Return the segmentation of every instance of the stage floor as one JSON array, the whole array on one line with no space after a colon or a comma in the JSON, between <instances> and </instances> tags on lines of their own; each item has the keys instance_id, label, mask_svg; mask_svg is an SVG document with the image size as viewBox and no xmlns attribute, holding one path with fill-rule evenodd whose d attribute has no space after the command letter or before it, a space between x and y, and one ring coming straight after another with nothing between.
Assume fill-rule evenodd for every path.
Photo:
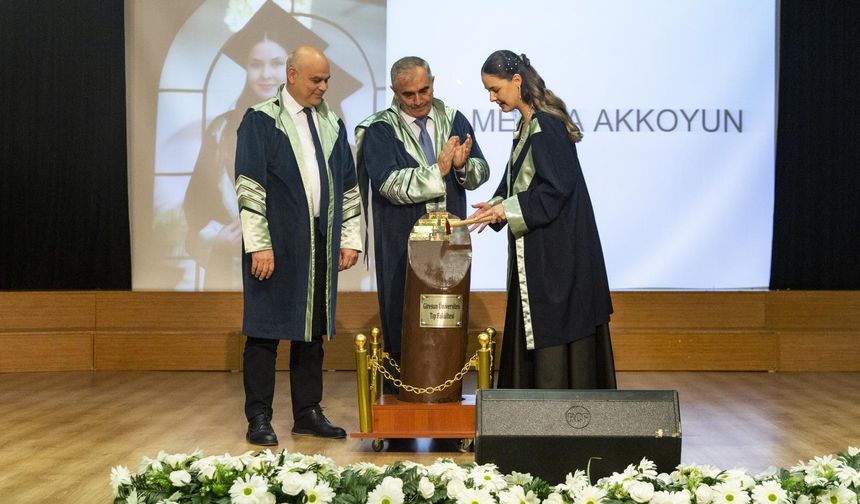
<instances>
[{"instance_id":1,"label":"stage floor","mask_svg":"<svg viewBox=\"0 0 860 504\"><path fill-rule=\"evenodd\" d=\"M189 453L199 447L206 455L243 452L258 449L244 441L242 373L218 372L66 372L0 374L0 495L0 501L20 503L54 502L81 503L111 502L109 476L111 467L122 464L135 471L143 455L153 457L162 449L169 453ZM682 462L708 464L722 468L743 467L758 473L771 465L788 466L802 460L860 445L860 373L726 373L704 372L624 372L617 374L620 389L673 389L679 391L682 429ZM289 381L287 372L279 372L273 424L282 444L277 449L329 456L342 466L362 460L382 464L405 459L429 465L438 457L448 457L460 462L472 461L475 453L460 453L456 440L400 440L386 444L383 452L374 452L368 439L325 440L290 436ZM324 408L330 420L350 431L358 431L358 421L354 372L326 372ZM474 375L467 377L464 393L474 392Z\"/></svg>"}]
</instances>

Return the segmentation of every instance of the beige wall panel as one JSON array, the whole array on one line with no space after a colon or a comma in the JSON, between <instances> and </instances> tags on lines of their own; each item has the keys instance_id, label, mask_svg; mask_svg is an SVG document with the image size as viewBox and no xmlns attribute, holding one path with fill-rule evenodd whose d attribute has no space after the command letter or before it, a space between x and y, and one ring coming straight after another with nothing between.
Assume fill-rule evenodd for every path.
<instances>
[{"instance_id":1,"label":"beige wall panel","mask_svg":"<svg viewBox=\"0 0 860 504\"><path fill-rule=\"evenodd\" d=\"M470 333L473 331L480 332L488 327L492 327L500 332L504 329L506 302L506 292L476 292L471 294L470 299L470 314L469 327Z\"/></svg>"},{"instance_id":2,"label":"beige wall panel","mask_svg":"<svg viewBox=\"0 0 860 504\"><path fill-rule=\"evenodd\" d=\"M746 292L725 292L721 291L705 292L675 291L660 292L650 291L618 291L612 293L614 312L611 321L611 329L680 329L684 330L711 329L723 330L750 329L762 330L765 326L765 292L754 291Z\"/></svg>"},{"instance_id":3,"label":"beige wall panel","mask_svg":"<svg viewBox=\"0 0 860 504\"><path fill-rule=\"evenodd\" d=\"M351 338L358 332L369 332L372 327L379 326L380 322L378 310L377 296L376 292L342 292L338 294L336 328L337 334L336 339L347 337Z\"/></svg>"},{"instance_id":4,"label":"beige wall panel","mask_svg":"<svg viewBox=\"0 0 860 504\"><path fill-rule=\"evenodd\" d=\"M622 291L612 293L615 310L611 326L619 370L754 370L777 369L791 371L860 371L860 292L781 292L747 291L740 292ZM54 369L238 369L243 344L241 339L242 293L105 292L0 292L0 334L3 352L0 358L0 372ZM326 345L325 369L354 369L354 335L379 325L376 293L349 292L339 294L338 337ZM489 325L503 331L505 292L475 292L471 297L468 354L475 353L474 335ZM287 369L288 349L280 357L278 369Z\"/></svg>"},{"instance_id":5,"label":"beige wall panel","mask_svg":"<svg viewBox=\"0 0 860 504\"><path fill-rule=\"evenodd\" d=\"M95 294L86 292L65 292L0 292L0 332L7 331L38 331L79 330L90 331L94 325L94 319Z\"/></svg>"},{"instance_id":6,"label":"beige wall panel","mask_svg":"<svg viewBox=\"0 0 860 504\"><path fill-rule=\"evenodd\" d=\"M814 331L830 329L845 330L860 330L860 291L782 291L768 293L767 311L769 324L773 329L786 330L808 329Z\"/></svg>"},{"instance_id":7,"label":"beige wall panel","mask_svg":"<svg viewBox=\"0 0 860 504\"><path fill-rule=\"evenodd\" d=\"M241 335L237 332L224 332L174 333L121 332L98 332L95 337L95 368L99 370L235 370L239 368Z\"/></svg>"},{"instance_id":8,"label":"beige wall panel","mask_svg":"<svg viewBox=\"0 0 860 504\"><path fill-rule=\"evenodd\" d=\"M773 370L779 367L778 356L777 339L774 334L766 332L670 332L613 331L612 337L616 366L618 371L685 370L742 371Z\"/></svg>"},{"instance_id":9,"label":"beige wall panel","mask_svg":"<svg viewBox=\"0 0 860 504\"><path fill-rule=\"evenodd\" d=\"M779 332L780 348L781 370L786 371L833 372L860 372L860 328L853 331L800 331Z\"/></svg>"},{"instance_id":10,"label":"beige wall panel","mask_svg":"<svg viewBox=\"0 0 860 504\"><path fill-rule=\"evenodd\" d=\"M86 332L41 333L37 332L21 333L0 333L0 372L63 371L71 371L92 370L93 357L93 333Z\"/></svg>"},{"instance_id":11,"label":"beige wall panel","mask_svg":"<svg viewBox=\"0 0 860 504\"><path fill-rule=\"evenodd\" d=\"M98 331L129 330L133 331L156 330L172 331L183 330L237 330L241 329L242 311L242 294L234 292L193 293L177 292L106 292L97 294L96 327Z\"/></svg>"}]
</instances>

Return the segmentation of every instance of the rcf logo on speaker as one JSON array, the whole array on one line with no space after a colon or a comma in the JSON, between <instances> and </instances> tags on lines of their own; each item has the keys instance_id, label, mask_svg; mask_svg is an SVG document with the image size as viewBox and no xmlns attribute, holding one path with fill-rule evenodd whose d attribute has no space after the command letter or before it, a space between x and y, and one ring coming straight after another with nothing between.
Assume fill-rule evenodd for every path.
<instances>
[{"instance_id":1,"label":"rcf logo on speaker","mask_svg":"<svg viewBox=\"0 0 860 504\"><path fill-rule=\"evenodd\" d=\"M565 417L568 424L572 427L578 429L582 429L589 425L591 418L591 413L586 407L576 405L578 406L572 406L566 413Z\"/></svg>"}]
</instances>

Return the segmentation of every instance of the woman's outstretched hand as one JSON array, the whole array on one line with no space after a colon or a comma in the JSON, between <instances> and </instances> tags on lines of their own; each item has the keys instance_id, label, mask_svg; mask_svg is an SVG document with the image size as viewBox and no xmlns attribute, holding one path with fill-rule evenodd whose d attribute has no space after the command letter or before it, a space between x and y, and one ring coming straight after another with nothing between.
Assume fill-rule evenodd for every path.
<instances>
[{"instance_id":1,"label":"woman's outstretched hand","mask_svg":"<svg viewBox=\"0 0 860 504\"><path fill-rule=\"evenodd\" d=\"M469 226L469 231L475 231L482 232L488 224L506 221L506 217L503 206L500 204L492 206L485 202L481 202L471 205L477 210L466 220L471 222Z\"/></svg>"}]
</instances>

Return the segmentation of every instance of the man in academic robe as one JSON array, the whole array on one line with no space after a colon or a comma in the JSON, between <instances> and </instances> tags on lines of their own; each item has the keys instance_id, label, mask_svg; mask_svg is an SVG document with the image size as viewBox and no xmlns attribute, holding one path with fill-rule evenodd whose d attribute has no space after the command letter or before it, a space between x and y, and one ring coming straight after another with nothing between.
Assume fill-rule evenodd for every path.
<instances>
[{"instance_id":1,"label":"man in academic robe","mask_svg":"<svg viewBox=\"0 0 860 504\"><path fill-rule=\"evenodd\" d=\"M328 60L318 49L304 45L291 53L287 61L287 82L278 89L278 95L249 109L239 126L236 157L236 185L243 239L244 333L247 337L243 357L244 364L245 414L248 421L247 441L255 445L274 445L279 442L271 424L277 348L280 340L290 340L290 379L294 434L343 439L346 431L332 424L321 411L322 389L323 336L334 337L334 329L338 272L353 266L361 249L360 224L361 205L354 164L343 123L323 100L330 76Z\"/></svg>"},{"instance_id":2,"label":"man in academic robe","mask_svg":"<svg viewBox=\"0 0 860 504\"><path fill-rule=\"evenodd\" d=\"M476 189L489 178L489 168L474 137L473 128L462 113L433 97L433 76L427 62L417 57L406 57L395 62L391 69L392 88L395 97L390 108L371 115L356 128L357 162L361 190L366 192L368 181L371 191L377 289L385 350L398 361L400 355L408 237L415 222L430 210L445 210L461 218L466 216L466 190Z\"/></svg>"}]
</instances>

